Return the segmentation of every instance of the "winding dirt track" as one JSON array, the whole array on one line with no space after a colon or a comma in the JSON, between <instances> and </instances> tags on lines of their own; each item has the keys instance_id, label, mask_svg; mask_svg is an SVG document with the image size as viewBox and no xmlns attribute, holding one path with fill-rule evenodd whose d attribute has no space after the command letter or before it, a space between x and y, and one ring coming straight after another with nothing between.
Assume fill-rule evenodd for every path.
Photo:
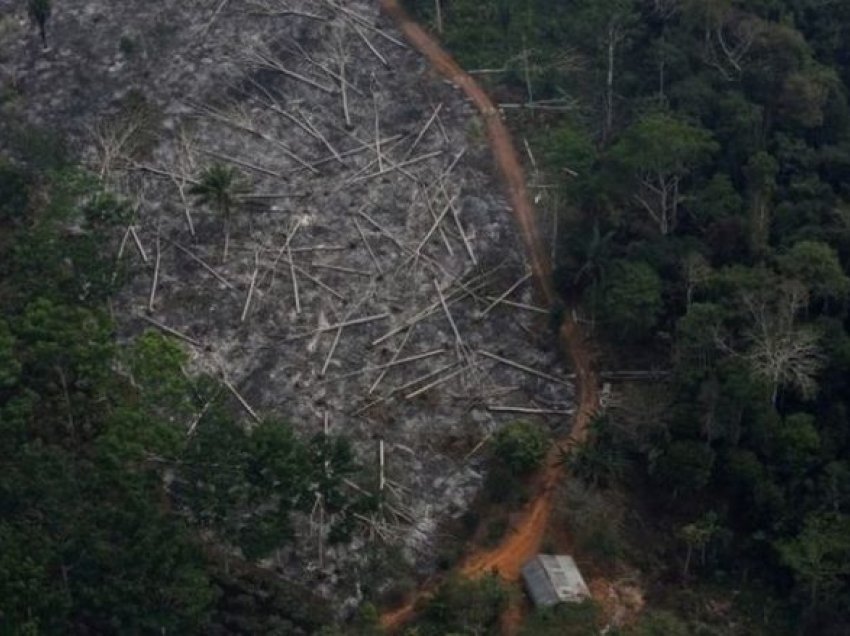
<instances>
[{"instance_id":1,"label":"winding dirt track","mask_svg":"<svg viewBox=\"0 0 850 636\"><path fill-rule=\"evenodd\" d=\"M552 266L539 234L534 210L527 192L524 172L510 134L493 102L469 74L464 71L433 37L415 22L402 8L397 0L380 0L381 9L390 17L412 46L428 59L431 65L465 93L478 109L485 123L489 142L509 199L523 242L541 300L550 306L555 300L551 274ZM564 473L558 448L553 448L531 486L532 498L522 511L519 520L502 542L492 550L473 552L463 559L457 570L465 576L474 576L496 571L506 580L513 581L519 579L521 567L538 552L548 526L553 504L555 489ZM563 443L572 444L583 441L586 436L588 424L598 404L597 382L588 346L580 329L568 310L559 332L562 348L569 356L576 371L578 404L570 435ZM397 630L413 617L417 601L431 592L434 584L427 584L402 607L381 617L381 625L390 632Z\"/></svg>"}]
</instances>

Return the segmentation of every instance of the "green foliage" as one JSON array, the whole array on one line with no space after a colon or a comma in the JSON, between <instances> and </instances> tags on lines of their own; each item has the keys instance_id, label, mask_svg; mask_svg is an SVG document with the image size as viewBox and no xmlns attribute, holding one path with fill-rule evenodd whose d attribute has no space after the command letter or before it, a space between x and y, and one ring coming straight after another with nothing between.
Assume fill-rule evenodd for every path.
<instances>
[{"instance_id":1,"label":"green foliage","mask_svg":"<svg viewBox=\"0 0 850 636\"><path fill-rule=\"evenodd\" d=\"M785 79L780 97L780 114L786 119L805 128L816 128L823 125L825 120L825 108L831 91L839 86L834 72L828 69L815 67L789 74Z\"/></svg>"},{"instance_id":2,"label":"green foliage","mask_svg":"<svg viewBox=\"0 0 850 636\"><path fill-rule=\"evenodd\" d=\"M683 201L684 179L693 171L705 164L719 148L709 131L664 112L647 114L626 129L610 152L619 177L621 170L631 177L630 189L634 192L633 197L663 235L673 232L679 223L679 207Z\"/></svg>"},{"instance_id":3,"label":"green foliage","mask_svg":"<svg viewBox=\"0 0 850 636\"><path fill-rule=\"evenodd\" d=\"M37 21L40 24L46 21L50 17L51 11L51 0L28 0L27 8L29 13L33 20Z\"/></svg>"},{"instance_id":4,"label":"green foliage","mask_svg":"<svg viewBox=\"0 0 850 636\"><path fill-rule=\"evenodd\" d=\"M194 195L200 203L213 207L222 217L224 224L225 232L224 259L227 258L231 217L233 210L237 203L237 194L242 191L243 187L239 173L233 168L219 163L215 163L206 168L201 174L198 183L190 187L190 194Z\"/></svg>"},{"instance_id":5,"label":"green foliage","mask_svg":"<svg viewBox=\"0 0 850 636\"><path fill-rule=\"evenodd\" d=\"M684 176L704 162L719 149L710 132L665 112L659 112L646 115L627 128L612 148L612 155L624 166L635 174L649 173L667 176Z\"/></svg>"},{"instance_id":6,"label":"green foliage","mask_svg":"<svg viewBox=\"0 0 850 636\"><path fill-rule=\"evenodd\" d=\"M556 171L572 170L580 175L588 173L592 168L596 158L596 153L592 140L582 128L571 122L565 122L553 130L547 130L545 137L541 138L540 143L543 149L545 162Z\"/></svg>"},{"instance_id":7,"label":"green foliage","mask_svg":"<svg viewBox=\"0 0 850 636\"><path fill-rule=\"evenodd\" d=\"M494 547L504 538L509 526L507 519L496 519L488 522L483 539L483 543L485 546Z\"/></svg>"},{"instance_id":8,"label":"green foliage","mask_svg":"<svg viewBox=\"0 0 850 636\"><path fill-rule=\"evenodd\" d=\"M23 171L8 163L2 162L0 166L0 225L20 223L27 211L31 185L26 175Z\"/></svg>"},{"instance_id":9,"label":"green foliage","mask_svg":"<svg viewBox=\"0 0 850 636\"><path fill-rule=\"evenodd\" d=\"M710 446L698 441L676 440L667 447L658 461L655 477L672 493L691 492L699 490L705 487L711 478L715 455Z\"/></svg>"},{"instance_id":10,"label":"green foliage","mask_svg":"<svg viewBox=\"0 0 850 636\"><path fill-rule=\"evenodd\" d=\"M66 137L58 130L33 126L13 111L0 121L0 130L3 134L2 160L0 162L4 165L12 164L27 181L32 186L52 188L60 185L65 170L73 169L74 163L70 155Z\"/></svg>"},{"instance_id":11,"label":"green foliage","mask_svg":"<svg viewBox=\"0 0 850 636\"><path fill-rule=\"evenodd\" d=\"M192 186L190 193L196 196L200 202L214 207L225 219L229 218L230 213L235 203L235 197L239 179L235 169L221 164L214 164L202 171L198 184Z\"/></svg>"},{"instance_id":12,"label":"green foliage","mask_svg":"<svg viewBox=\"0 0 850 636\"><path fill-rule=\"evenodd\" d=\"M75 168L53 165L46 172L40 158L23 156L18 169L0 172L0 185L12 194L4 202L0 256L0 299L5 307L0 334L0 633L226 633L239 624L250 633L309 634L333 618L309 592L295 592L227 553L216 542L239 545L250 559L286 544L293 514L321 496L335 519L344 523L350 508L360 503L343 491L342 479L356 477L352 453L345 441L321 436L304 442L287 425L269 419L248 432L223 405L219 382L207 377L193 377L185 372L186 354L170 339L153 331L142 334L129 346L117 346L104 301L114 288L112 251L104 249L125 217L127 207L98 191L92 180ZM222 594L236 590L253 601L243 606Z\"/></svg>"},{"instance_id":13,"label":"green foliage","mask_svg":"<svg viewBox=\"0 0 850 636\"><path fill-rule=\"evenodd\" d=\"M484 499L487 503L499 506L512 507L521 505L529 499L529 490L523 479L526 475L516 471L502 461L496 460L489 468L486 475L483 490Z\"/></svg>"},{"instance_id":14,"label":"green foliage","mask_svg":"<svg viewBox=\"0 0 850 636\"><path fill-rule=\"evenodd\" d=\"M845 297L850 289L850 280L844 272L835 249L824 243L816 241L803 241L796 243L786 254L779 256L779 269L782 274L805 285L813 297L820 299L840 299Z\"/></svg>"},{"instance_id":15,"label":"green foliage","mask_svg":"<svg viewBox=\"0 0 850 636\"><path fill-rule=\"evenodd\" d=\"M668 528L695 527L715 510L724 527L707 548L709 565L692 569L689 585L722 565L734 579L761 580L797 620L796 633L842 633L850 578L831 569L843 549L833 541L842 522L822 519L827 511L840 515L850 506L850 314L847 302L850 261L850 65L850 4L831 1L828 12L817 0L682 0L649 2L570 0L454 0L444 3L444 41L467 68L506 69L479 75L503 101L558 100L568 112L525 112L517 123L547 181L560 189L546 204L559 208L559 237L556 285L568 304L580 299L583 317L600 330L603 368L665 369L669 406L641 416L656 419L650 427L630 408L611 415L626 420L600 432L571 459L589 484L619 486L645 502ZM787 596L792 569L802 587L810 588L813 562L823 563L828 583L807 599ZM672 530L651 546L667 553L675 578L681 578L683 540ZM684 626L654 615L642 627L648 633L686 633L708 628L689 619ZM431 0L408 0L415 10L431 17ZM657 387L648 386L640 391L649 401Z\"/></svg>"},{"instance_id":16,"label":"green foliage","mask_svg":"<svg viewBox=\"0 0 850 636\"><path fill-rule=\"evenodd\" d=\"M713 510L706 513L700 518L693 522L683 525L677 532L679 539L686 545L687 551L684 562L683 571L683 577L687 579L692 561L692 557L695 550L699 551L701 555L701 565L706 566L706 552L711 543L726 535L725 530L721 524L718 514Z\"/></svg>"},{"instance_id":17,"label":"green foliage","mask_svg":"<svg viewBox=\"0 0 850 636\"><path fill-rule=\"evenodd\" d=\"M611 441L610 421L605 417L597 417L592 421L588 438L585 442L574 447L567 458L571 473L577 476L584 482L594 487L607 487L616 483L623 477L627 463L621 452Z\"/></svg>"},{"instance_id":18,"label":"green foliage","mask_svg":"<svg viewBox=\"0 0 850 636\"><path fill-rule=\"evenodd\" d=\"M266 556L292 536L292 515L298 511L308 511L320 494L328 512L338 514L337 524L345 524L347 510L358 499L342 491L343 479L352 477L356 470L350 448L342 440L318 437L306 444L296 437L291 427L282 421L265 420L248 432L219 409L212 407L203 417L184 451L181 494L200 527L213 530L221 539L238 545L250 559Z\"/></svg>"},{"instance_id":19,"label":"green foliage","mask_svg":"<svg viewBox=\"0 0 850 636\"><path fill-rule=\"evenodd\" d=\"M11 567L13 573L7 584L17 587L37 585L37 594L5 597L3 618L9 625L29 620L48 633L72 624L87 625L94 630L144 631L156 628L192 631L202 623L215 594L205 576L201 554L177 521L159 509L159 486L149 475L128 471L105 459L88 460L58 447L29 444L17 448L14 466L4 470L4 487L0 493L0 509L4 510L3 553L31 562L25 568ZM33 606L34 598L49 605ZM9 551L14 546L25 548Z\"/></svg>"},{"instance_id":20,"label":"green foliage","mask_svg":"<svg viewBox=\"0 0 850 636\"><path fill-rule=\"evenodd\" d=\"M690 636L694 633L682 619L678 618L675 614L663 610L648 612L641 616L637 624L623 631L623 636Z\"/></svg>"},{"instance_id":21,"label":"green foliage","mask_svg":"<svg viewBox=\"0 0 850 636\"><path fill-rule=\"evenodd\" d=\"M305 636L325 633L323 627L332 625L334 621L332 608L305 587L285 581L268 570L225 563L210 568L210 576L220 593L209 622L204 632L205 636L224 636L236 633L247 634L268 634L292 636ZM329 628L328 634L341 633Z\"/></svg>"},{"instance_id":22,"label":"green foliage","mask_svg":"<svg viewBox=\"0 0 850 636\"><path fill-rule=\"evenodd\" d=\"M599 320L609 328L611 334L616 334L620 338L639 338L648 334L656 324L663 306L661 297L662 285L660 278L651 266L643 262L621 260L614 262L602 293L599 309Z\"/></svg>"},{"instance_id":23,"label":"green foliage","mask_svg":"<svg viewBox=\"0 0 850 636\"><path fill-rule=\"evenodd\" d=\"M526 620L520 632L520 636L584 636L597 632L600 618L598 608L591 602L586 602L579 604L562 604L549 609L538 609Z\"/></svg>"},{"instance_id":24,"label":"green foliage","mask_svg":"<svg viewBox=\"0 0 850 636\"><path fill-rule=\"evenodd\" d=\"M581 299L619 348L607 353L615 367L635 362L671 371L664 386L671 402L648 432L598 433L578 464L596 484L641 484L661 526L683 529L659 534L657 552L666 546L672 568L681 566L681 548L717 550L736 581L762 579L781 597L793 575L806 599L780 603L797 610L812 634L840 630L848 593L847 509L850 504L850 336L847 304L850 202L849 9L847 3L812 0L696 0L641 2L626 0L454 0L442 3L446 41L467 68L504 69L484 75L504 101L555 100L570 112L524 112L527 134L545 177L569 197L560 230L561 289ZM340 481L354 470L350 449L339 439L302 440L286 425L272 419L248 431L226 409L215 380L185 376L180 351L161 336L145 335L129 351L116 348L103 305L121 279L102 249L128 212L69 165L59 136L1 121L0 133L13 158L0 164L0 491L0 631L99 633L309 633L318 630L311 603L259 584L254 573L223 576L206 561L195 528L254 555L267 554L291 529L291 517L320 497L339 522L335 534L345 538L352 510L376 509L377 500L352 501ZM454 582L439 594L427 633L492 633L502 596L487 584ZM242 185L237 171L216 164L201 174L193 195L223 218L226 239ZM635 633L686 633L689 628L667 615L649 613L634 629ZM542 451L524 435L508 436L506 455L521 469ZM51 2L28 0L27 7L45 42ZM418 14L433 19L433 0L409 0ZM705 539L730 532L732 541ZM159 36L177 28L162 23Z\"/></svg>"},{"instance_id":25,"label":"green foliage","mask_svg":"<svg viewBox=\"0 0 850 636\"><path fill-rule=\"evenodd\" d=\"M729 175L719 173L714 175L706 185L694 194L690 209L696 223L701 227L708 227L712 224L740 216L743 209L743 198L735 188Z\"/></svg>"},{"instance_id":26,"label":"green foliage","mask_svg":"<svg viewBox=\"0 0 850 636\"><path fill-rule=\"evenodd\" d=\"M39 297L70 305L102 302L113 292L119 280L112 260L104 257L103 250L108 232L126 220L127 207L111 197L98 192L89 176L72 167L61 167L52 171L50 181L41 186L40 205L36 212L31 205L17 211L14 216L17 220L14 241L0 241L3 258L0 262L0 297L7 308L15 310Z\"/></svg>"},{"instance_id":27,"label":"green foliage","mask_svg":"<svg viewBox=\"0 0 850 636\"><path fill-rule=\"evenodd\" d=\"M549 445L549 442L545 433L540 427L524 421L516 421L502 428L496 433L493 443L495 456L512 471L518 474L526 474L536 469L544 458Z\"/></svg>"},{"instance_id":28,"label":"green foliage","mask_svg":"<svg viewBox=\"0 0 850 636\"><path fill-rule=\"evenodd\" d=\"M66 372L75 381L88 385L99 383L105 371L102 361L113 353L113 347L109 339L110 327L104 316L85 308L62 305L45 298L38 298L26 306L15 327L16 337L31 344L22 360L30 373L39 375L52 373L57 368Z\"/></svg>"},{"instance_id":29,"label":"green foliage","mask_svg":"<svg viewBox=\"0 0 850 636\"><path fill-rule=\"evenodd\" d=\"M467 635L494 633L498 630L499 618L508 600L508 593L497 576L488 575L476 580L454 577L442 584L422 609L417 625L417 633L423 636L444 636L448 634Z\"/></svg>"},{"instance_id":30,"label":"green foliage","mask_svg":"<svg viewBox=\"0 0 850 636\"><path fill-rule=\"evenodd\" d=\"M358 610L356 616L349 622L343 626L326 626L317 633L317 636L383 636L387 633L380 626L378 610L371 603L364 603Z\"/></svg>"},{"instance_id":31,"label":"green foliage","mask_svg":"<svg viewBox=\"0 0 850 636\"><path fill-rule=\"evenodd\" d=\"M776 547L782 560L793 572L799 584L808 592L809 601L813 606L824 596L834 592L841 587L842 578L850 574L850 519L846 515L828 513L824 514L814 514L806 518L804 529L794 538L776 542Z\"/></svg>"},{"instance_id":32,"label":"green foliage","mask_svg":"<svg viewBox=\"0 0 850 636\"><path fill-rule=\"evenodd\" d=\"M189 358L178 343L156 331L148 330L135 339L132 345L126 352L128 369L133 381L146 401L167 409L172 416L188 417L193 411L194 406L190 397L191 382L184 369Z\"/></svg>"},{"instance_id":33,"label":"green foliage","mask_svg":"<svg viewBox=\"0 0 850 636\"><path fill-rule=\"evenodd\" d=\"M345 513L355 499L349 490L343 488L343 480L354 476L357 471L357 466L351 446L346 439L318 434L309 440L305 450L309 467L310 489L312 494L320 496L328 512L332 514ZM369 506L368 502L361 501L354 504ZM339 539L344 538L340 534ZM332 538L334 533L332 528Z\"/></svg>"},{"instance_id":34,"label":"green foliage","mask_svg":"<svg viewBox=\"0 0 850 636\"><path fill-rule=\"evenodd\" d=\"M5 322L0 321L0 390L12 388L19 381L22 365L16 358L15 353L15 339L8 326Z\"/></svg>"},{"instance_id":35,"label":"green foliage","mask_svg":"<svg viewBox=\"0 0 850 636\"><path fill-rule=\"evenodd\" d=\"M803 413L788 415L775 433L775 452L781 470L802 471L808 470L818 461L821 448L821 439L814 419L811 415Z\"/></svg>"},{"instance_id":36,"label":"green foliage","mask_svg":"<svg viewBox=\"0 0 850 636\"><path fill-rule=\"evenodd\" d=\"M39 536L34 541L28 528L23 528L4 522L0 522L0 592L4 601L0 605L0 626L6 630L18 628L23 633L39 633L40 628L48 627L41 617L66 614L70 601L66 592L55 587L51 575L51 545Z\"/></svg>"},{"instance_id":37,"label":"green foliage","mask_svg":"<svg viewBox=\"0 0 850 636\"><path fill-rule=\"evenodd\" d=\"M122 35L119 41L118 48L119 50L125 57L130 58L135 54L138 48L137 42L131 37L127 35Z\"/></svg>"},{"instance_id":38,"label":"green foliage","mask_svg":"<svg viewBox=\"0 0 850 636\"><path fill-rule=\"evenodd\" d=\"M553 173L558 176L558 181L564 184L570 196L582 199L592 196L592 186L590 179L594 165L597 159L597 152L592 139L583 128L571 122L565 122L556 128L544 132L537 141L543 152L543 159Z\"/></svg>"},{"instance_id":39,"label":"green foliage","mask_svg":"<svg viewBox=\"0 0 850 636\"><path fill-rule=\"evenodd\" d=\"M565 520L571 535L575 540L576 552L592 560L596 564L616 564L626 553L627 543L626 504L618 500L612 492L603 490L591 485L587 485L577 480L570 480L564 490L563 509L569 511Z\"/></svg>"},{"instance_id":40,"label":"green foliage","mask_svg":"<svg viewBox=\"0 0 850 636\"><path fill-rule=\"evenodd\" d=\"M305 486L299 478L305 469L298 444L289 428L280 423L263 423L248 437L237 423L220 413L211 413L201 422L186 451L185 498L200 525L215 531L225 540L240 546L250 558L267 555L274 547L275 542L291 538L290 512L301 504L306 493ZM269 507L259 507L260 502L276 502Z\"/></svg>"},{"instance_id":41,"label":"green foliage","mask_svg":"<svg viewBox=\"0 0 850 636\"><path fill-rule=\"evenodd\" d=\"M688 309L686 314L678 320L676 330L676 360L683 375L691 371L702 373L711 368L717 356L716 351L718 347L717 339L722 327L725 315L722 307L713 303L693 303Z\"/></svg>"}]
</instances>

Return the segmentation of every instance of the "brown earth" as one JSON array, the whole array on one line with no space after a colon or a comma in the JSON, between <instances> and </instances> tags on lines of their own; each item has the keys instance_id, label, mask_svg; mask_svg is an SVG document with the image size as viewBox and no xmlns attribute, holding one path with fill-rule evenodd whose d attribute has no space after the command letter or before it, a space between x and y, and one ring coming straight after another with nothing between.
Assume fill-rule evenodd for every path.
<instances>
[{"instance_id":1,"label":"brown earth","mask_svg":"<svg viewBox=\"0 0 850 636\"><path fill-rule=\"evenodd\" d=\"M533 207L527 192L524 172L510 134L493 102L471 76L465 72L431 35L420 26L402 9L397 0L380 0L382 10L393 19L397 27L417 50L428 59L432 66L464 92L477 108L485 123L490 146L508 195L541 300L550 305L556 300L551 279L552 266L540 237ZM476 551L466 556L457 569L464 576L475 576L495 572L508 581L518 581L522 565L538 552L549 524L557 484L564 476L559 445L550 451L543 468L535 478L531 488L532 497L519 516L519 520L501 543L493 549ZM567 310L559 334L562 348L569 357L575 369L577 389L577 407L570 434L561 444L568 446L585 440L588 425L598 405L598 385L592 362L592 354L581 330ZM402 607L382 616L381 623L389 631L397 630L413 617L417 602L431 592L434 582L426 585ZM513 632L518 624L514 607L508 620L502 621L506 632Z\"/></svg>"}]
</instances>

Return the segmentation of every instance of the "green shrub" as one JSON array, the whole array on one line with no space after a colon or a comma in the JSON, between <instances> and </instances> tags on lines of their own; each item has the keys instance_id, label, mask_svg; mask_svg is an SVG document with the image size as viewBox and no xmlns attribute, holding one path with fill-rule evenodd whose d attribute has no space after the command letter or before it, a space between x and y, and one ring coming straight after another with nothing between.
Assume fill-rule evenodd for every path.
<instances>
[{"instance_id":1,"label":"green shrub","mask_svg":"<svg viewBox=\"0 0 850 636\"><path fill-rule=\"evenodd\" d=\"M582 636L598 633L597 625L599 618L599 609L591 601L579 604L563 604L547 609L541 609L533 613L526 621L520 633L521 636Z\"/></svg>"},{"instance_id":2,"label":"green shrub","mask_svg":"<svg viewBox=\"0 0 850 636\"><path fill-rule=\"evenodd\" d=\"M0 162L0 223L23 221L27 210L29 198L29 180L23 172L12 165L4 162Z\"/></svg>"},{"instance_id":3,"label":"green shrub","mask_svg":"<svg viewBox=\"0 0 850 636\"><path fill-rule=\"evenodd\" d=\"M423 636L444 636L448 634L497 634L499 618L508 601L508 593L499 578L493 575L489 575L477 580L472 580L455 577L444 583L422 609L421 619L417 625L417 633Z\"/></svg>"},{"instance_id":4,"label":"green shrub","mask_svg":"<svg viewBox=\"0 0 850 636\"><path fill-rule=\"evenodd\" d=\"M645 614L637 624L632 628L625 632L628 636L686 636L692 633L684 622L671 612L659 610Z\"/></svg>"},{"instance_id":5,"label":"green shrub","mask_svg":"<svg viewBox=\"0 0 850 636\"><path fill-rule=\"evenodd\" d=\"M513 471L522 474L530 473L538 467L545 456L549 443L546 435L541 428L524 421L517 421L506 426L497 433L494 439L494 451L497 458Z\"/></svg>"}]
</instances>

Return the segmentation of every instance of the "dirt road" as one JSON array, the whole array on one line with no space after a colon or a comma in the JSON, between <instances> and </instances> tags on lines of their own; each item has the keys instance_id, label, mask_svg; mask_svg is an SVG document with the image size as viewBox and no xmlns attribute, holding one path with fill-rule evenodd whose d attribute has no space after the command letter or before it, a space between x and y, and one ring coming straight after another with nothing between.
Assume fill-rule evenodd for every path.
<instances>
[{"instance_id":1,"label":"dirt road","mask_svg":"<svg viewBox=\"0 0 850 636\"><path fill-rule=\"evenodd\" d=\"M397 27L414 47L429 60L432 66L463 91L478 109L485 123L489 142L512 208L542 302L551 305L555 299L551 276L552 266L540 237L534 210L527 192L524 172L510 134L493 102L469 74L465 72L441 46L400 7L398 0L380 0L381 9L393 19ZM463 559L458 569L463 575L472 576L496 571L508 581L518 580L522 565L538 552L548 526L556 487L564 475L558 449L553 447L543 468L534 480L531 499L522 511L519 520L501 543L492 550L474 552ZM582 333L568 312L559 332L562 348L569 356L576 372L578 404L570 435L563 443L577 443L585 438L589 422L598 404L597 379L593 371L591 354ZM416 602L429 594L431 586L426 586L402 608L381 617L381 623L390 632L404 625L414 615Z\"/></svg>"},{"instance_id":2,"label":"dirt road","mask_svg":"<svg viewBox=\"0 0 850 636\"><path fill-rule=\"evenodd\" d=\"M555 299L551 283L551 266L540 238L531 203L528 196L524 174L509 132L501 119L500 114L490 99L470 75L466 73L440 45L401 8L398 0L380 0L381 9L393 19L397 27L417 50L428 59L434 69L438 71L464 92L477 108L484 120L491 148L508 193L508 198L517 221L539 293L548 306Z\"/></svg>"}]
</instances>

